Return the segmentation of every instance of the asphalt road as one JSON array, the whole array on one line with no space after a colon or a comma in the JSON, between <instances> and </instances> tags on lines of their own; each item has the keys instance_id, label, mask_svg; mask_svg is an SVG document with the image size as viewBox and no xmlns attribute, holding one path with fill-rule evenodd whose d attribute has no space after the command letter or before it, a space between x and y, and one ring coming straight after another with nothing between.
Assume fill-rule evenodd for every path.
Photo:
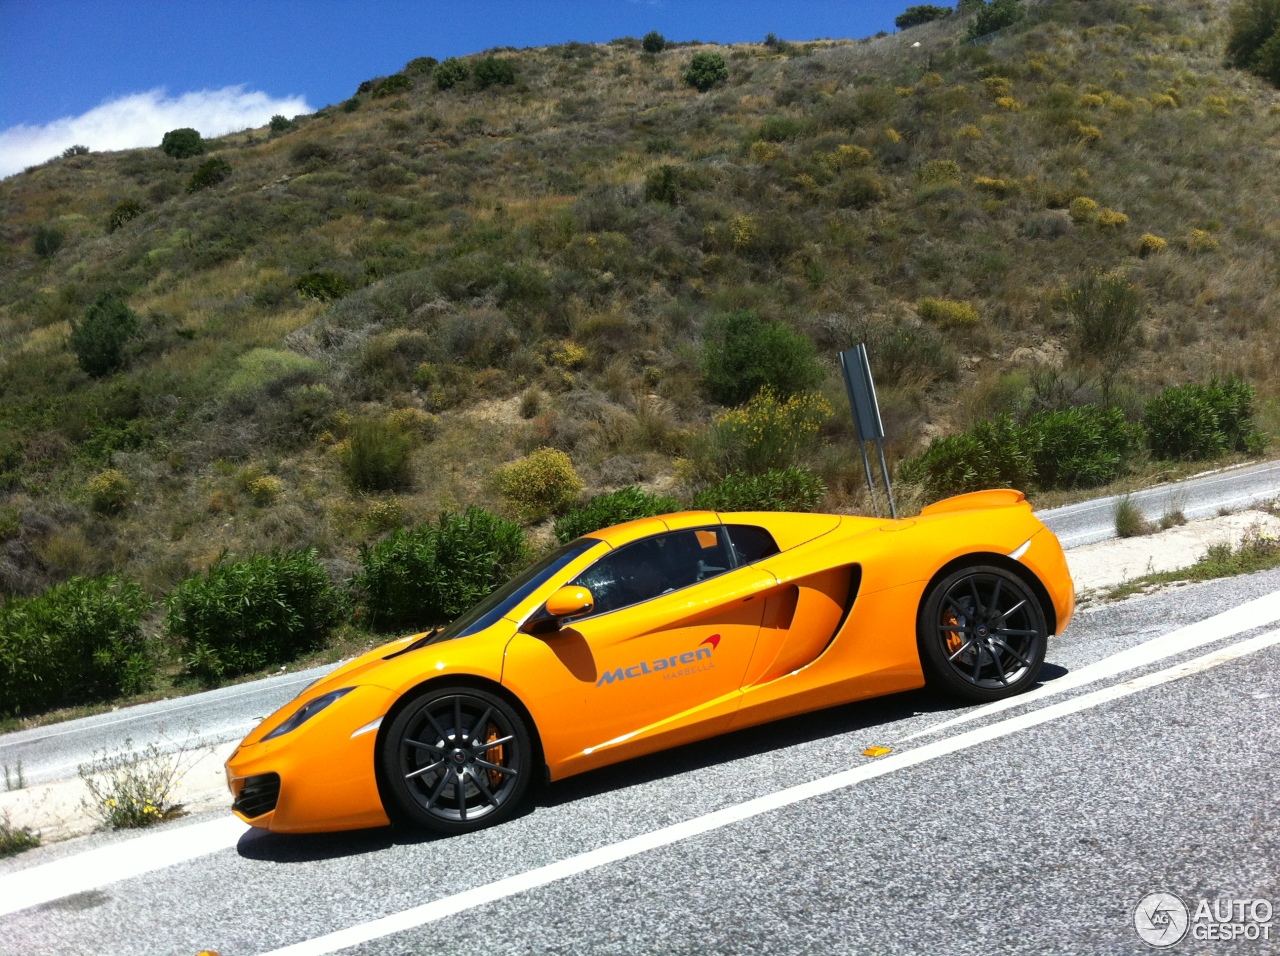
<instances>
[{"instance_id":1,"label":"asphalt road","mask_svg":"<svg viewBox=\"0 0 1280 956\"><path fill-rule=\"evenodd\" d=\"M1148 951L1134 930L1134 907L1151 890L1171 891L1190 903L1266 899L1276 912L1269 941L1204 942L1188 938L1168 952L1280 953L1280 637L1276 604L1226 630L1215 622L1202 644L1157 660L1152 651L1175 646L1169 633L1280 590L1280 571L1180 588L1082 613L1063 638L1052 641L1041 696L928 733L970 712L922 691L837 708L605 769L544 789L528 813L490 831L446 840L382 830L312 838L233 832L223 848L125 879L55 885L43 904L0 916L0 954L240 954L345 952L358 954L949 953L1135 953ZM41 848L0 863L0 910L59 871L82 875L116 845L138 866L169 843L224 825L225 814L176 822L146 837L100 834ZM1109 677L1083 668L1143 644L1146 663ZM886 758L862 756L871 744L895 748ZM1058 693L1071 674L1097 678Z\"/></svg>"},{"instance_id":2,"label":"asphalt road","mask_svg":"<svg viewBox=\"0 0 1280 956\"><path fill-rule=\"evenodd\" d=\"M312 681L336 664L159 703L0 736L0 765L17 766L20 760L28 785L74 776L77 766L100 752L153 743L170 750L237 740ZM1280 461L1222 471L1141 492L1134 496L1152 520L1158 519L1172 501L1182 508L1188 520L1215 515L1222 506L1235 510L1280 497ZM1114 498L1106 498L1037 513L1068 548L1114 537Z\"/></svg>"},{"instance_id":3,"label":"asphalt road","mask_svg":"<svg viewBox=\"0 0 1280 956\"><path fill-rule=\"evenodd\" d=\"M1180 510L1189 521L1217 515L1222 508L1236 511L1280 498L1280 460L1219 471L1135 492L1131 497L1150 521L1157 521L1168 511ZM1112 496L1039 512L1038 517L1057 534L1064 548L1071 548L1115 537L1114 509L1119 496Z\"/></svg>"}]
</instances>

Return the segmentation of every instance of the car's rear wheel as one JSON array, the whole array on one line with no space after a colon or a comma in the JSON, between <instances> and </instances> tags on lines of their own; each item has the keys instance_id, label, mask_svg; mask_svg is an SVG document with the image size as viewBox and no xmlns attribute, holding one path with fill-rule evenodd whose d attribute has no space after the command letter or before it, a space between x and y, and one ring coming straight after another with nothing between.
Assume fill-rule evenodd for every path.
<instances>
[{"instance_id":1,"label":"car's rear wheel","mask_svg":"<svg viewBox=\"0 0 1280 956\"><path fill-rule=\"evenodd\" d=\"M1048 629L1043 609L1033 590L1016 574L998 566L983 565L961 568L942 579L927 593L918 618L918 639L922 663L932 686L969 700L994 701L1020 693L1036 681L1047 649Z\"/></svg>"},{"instance_id":2,"label":"car's rear wheel","mask_svg":"<svg viewBox=\"0 0 1280 956\"><path fill-rule=\"evenodd\" d=\"M400 711L383 738L381 757L386 783L406 821L444 834L458 834L499 823L514 813L528 787L533 771L531 737L523 719L507 701L478 687L448 686L429 688Z\"/></svg>"}]
</instances>

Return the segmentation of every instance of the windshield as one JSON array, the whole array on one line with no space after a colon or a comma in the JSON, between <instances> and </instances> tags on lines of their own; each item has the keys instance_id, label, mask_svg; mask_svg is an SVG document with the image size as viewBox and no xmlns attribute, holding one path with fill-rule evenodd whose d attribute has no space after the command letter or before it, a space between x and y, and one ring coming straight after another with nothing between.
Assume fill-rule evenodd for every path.
<instances>
[{"instance_id":1,"label":"windshield","mask_svg":"<svg viewBox=\"0 0 1280 956\"><path fill-rule=\"evenodd\" d=\"M550 553L523 573L509 581L470 610L441 630L413 644L405 650L471 635L485 629L503 617L550 578L577 557L601 542L597 538L580 538Z\"/></svg>"}]
</instances>

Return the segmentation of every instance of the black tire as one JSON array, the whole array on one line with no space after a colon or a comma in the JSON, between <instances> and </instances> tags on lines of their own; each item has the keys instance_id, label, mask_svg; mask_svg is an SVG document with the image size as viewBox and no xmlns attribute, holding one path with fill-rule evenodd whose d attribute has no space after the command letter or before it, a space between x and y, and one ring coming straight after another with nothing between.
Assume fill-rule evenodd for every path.
<instances>
[{"instance_id":1,"label":"black tire","mask_svg":"<svg viewBox=\"0 0 1280 956\"><path fill-rule=\"evenodd\" d=\"M498 824L516 812L534 773L533 749L526 722L508 702L491 692L468 686L440 686L427 689L403 707L383 737L380 756L386 784L404 822L444 834L459 834Z\"/></svg>"},{"instance_id":2,"label":"black tire","mask_svg":"<svg viewBox=\"0 0 1280 956\"><path fill-rule=\"evenodd\" d=\"M917 632L921 661L931 687L972 701L995 701L1021 693L1037 680L1047 648L1048 630L1045 613L1034 591L1015 573L994 565L977 565L959 569L939 581L925 596L918 618Z\"/></svg>"}]
</instances>

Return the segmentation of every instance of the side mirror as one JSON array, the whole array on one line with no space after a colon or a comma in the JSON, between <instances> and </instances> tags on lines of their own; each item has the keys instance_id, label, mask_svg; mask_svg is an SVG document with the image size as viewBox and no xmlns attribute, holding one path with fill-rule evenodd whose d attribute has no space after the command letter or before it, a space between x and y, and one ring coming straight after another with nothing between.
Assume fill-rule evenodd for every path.
<instances>
[{"instance_id":1,"label":"side mirror","mask_svg":"<svg viewBox=\"0 0 1280 956\"><path fill-rule=\"evenodd\" d=\"M561 588L550 597L546 604L546 611L549 616L561 621L588 613L594 608L594 599L590 591L586 588L578 586L569 586Z\"/></svg>"}]
</instances>

